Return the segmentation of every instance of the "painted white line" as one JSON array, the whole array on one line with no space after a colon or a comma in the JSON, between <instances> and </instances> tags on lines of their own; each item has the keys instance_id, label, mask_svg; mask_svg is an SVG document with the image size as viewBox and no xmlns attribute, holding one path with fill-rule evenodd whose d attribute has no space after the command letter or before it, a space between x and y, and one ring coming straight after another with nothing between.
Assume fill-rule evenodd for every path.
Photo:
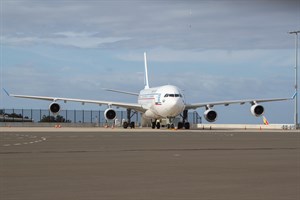
<instances>
[{"instance_id":1,"label":"painted white line","mask_svg":"<svg viewBox=\"0 0 300 200\"><path fill-rule=\"evenodd\" d=\"M45 137L40 137L32 135L18 134L5 134L5 136L8 136L4 138L7 140L22 140L25 142L15 143L7 144L3 144L0 146L6 147L15 146L26 145L30 144L39 143L47 140L47 138ZM29 140L31 139L37 139L34 141L27 141L25 140Z\"/></svg>"}]
</instances>

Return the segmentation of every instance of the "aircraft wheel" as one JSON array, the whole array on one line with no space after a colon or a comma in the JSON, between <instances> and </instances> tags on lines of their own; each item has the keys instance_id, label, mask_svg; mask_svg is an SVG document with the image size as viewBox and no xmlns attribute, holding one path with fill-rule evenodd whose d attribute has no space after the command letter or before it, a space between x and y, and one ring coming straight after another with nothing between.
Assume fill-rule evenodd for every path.
<instances>
[{"instance_id":1,"label":"aircraft wheel","mask_svg":"<svg viewBox=\"0 0 300 200\"><path fill-rule=\"evenodd\" d=\"M178 122L178 129L182 129L183 127L183 122Z\"/></svg>"},{"instance_id":2,"label":"aircraft wheel","mask_svg":"<svg viewBox=\"0 0 300 200\"><path fill-rule=\"evenodd\" d=\"M186 129L190 129L190 123L189 122L185 122L184 127Z\"/></svg>"},{"instance_id":3,"label":"aircraft wheel","mask_svg":"<svg viewBox=\"0 0 300 200\"><path fill-rule=\"evenodd\" d=\"M160 122L157 122L156 127L158 129L160 129Z\"/></svg>"},{"instance_id":4,"label":"aircraft wheel","mask_svg":"<svg viewBox=\"0 0 300 200\"><path fill-rule=\"evenodd\" d=\"M154 122L152 122L152 129L155 129L156 125L156 123Z\"/></svg>"},{"instance_id":5,"label":"aircraft wheel","mask_svg":"<svg viewBox=\"0 0 300 200\"><path fill-rule=\"evenodd\" d=\"M128 122L123 122L123 128L126 129L128 128Z\"/></svg>"},{"instance_id":6,"label":"aircraft wheel","mask_svg":"<svg viewBox=\"0 0 300 200\"><path fill-rule=\"evenodd\" d=\"M135 122L131 122L130 125L131 130L133 128L135 128Z\"/></svg>"}]
</instances>

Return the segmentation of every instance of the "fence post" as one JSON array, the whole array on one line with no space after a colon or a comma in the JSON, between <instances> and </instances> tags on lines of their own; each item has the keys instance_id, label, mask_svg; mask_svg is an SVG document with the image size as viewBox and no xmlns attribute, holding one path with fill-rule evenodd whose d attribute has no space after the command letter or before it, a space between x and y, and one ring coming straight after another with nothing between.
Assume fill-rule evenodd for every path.
<instances>
[{"instance_id":1,"label":"fence post","mask_svg":"<svg viewBox=\"0 0 300 200\"><path fill-rule=\"evenodd\" d=\"M68 110L66 110L66 117L65 122L69 121L68 120Z\"/></svg>"},{"instance_id":2,"label":"fence post","mask_svg":"<svg viewBox=\"0 0 300 200\"><path fill-rule=\"evenodd\" d=\"M101 111L99 109L99 115L98 119L99 123L99 126L101 126Z\"/></svg>"},{"instance_id":3,"label":"fence post","mask_svg":"<svg viewBox=\"0 0 300 200\"><path fill-rule=\"evenodd\" d=\"M89 123L93 123L93 111L91 109L91 122Z\"/></svg>"},{"instance_id":4,"label":"fence post","mask_svg":"<svg viewBox=\"0 0 300 200\"><path fill-rule=\"evenodd\" d=\"M85 120L84 115L84 110L82 110L82 123L84 123L84 118Z\"/></svg>"}]
</instances>

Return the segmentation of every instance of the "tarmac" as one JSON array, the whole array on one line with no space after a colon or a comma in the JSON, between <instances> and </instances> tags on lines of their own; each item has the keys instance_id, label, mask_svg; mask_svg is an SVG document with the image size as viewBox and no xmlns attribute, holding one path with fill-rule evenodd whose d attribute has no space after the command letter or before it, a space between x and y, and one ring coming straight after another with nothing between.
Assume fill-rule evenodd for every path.
<instances>
[{"instance_id":1,"label":"tarmac","mask_svg":"<svg viewBox=\"0 0 300 200\"><path fill-rule=\"evenodd\" d=\"M56 199L71 200L84 199L82 200L98 199L111 200L115 199L130 200L154 199L175 200L203 199L208 200L222 199L239 200L254 200L258 199L271 200L293 200L300 199L300 131L272 131L188 130L177 130L127 129L81 128L1 128L0 133L0 200L13 200L17 199L28 200L51 200Z\"/></svg>"}]
</instances>

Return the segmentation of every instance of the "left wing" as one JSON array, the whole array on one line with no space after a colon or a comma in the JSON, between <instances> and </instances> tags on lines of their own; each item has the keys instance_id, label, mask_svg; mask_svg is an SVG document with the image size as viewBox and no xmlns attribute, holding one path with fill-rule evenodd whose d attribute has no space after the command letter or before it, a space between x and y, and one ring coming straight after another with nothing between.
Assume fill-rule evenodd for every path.
<instances>
[{"instance_id":1,"label":"left wing","mask_svg":"<svg viewBox=\"0 0 300 200\"><path fill-rule=\"evenodd\" d=\"M126 91L117 90L113 89L103 88L101 88L107 91L113 92L126 94L135 96L139 96L139 93L130 92Z\"/></svg>"},{"instance_id":2,"label":"left wing","mask_svg":"<svg viewBox=\"0 0 300 200\"><path fill-rule=\"evenodd\" d=\"M60 101L64 101L65 103L69 101L72 102L79 102L83 104L88 103L102 105L114 106L119 107L127 108L135 110L141 112L145 112L146 110L146 109L142 107L142 105L134 103L115 102L111 101L107 101L91 100L79 99L67 98L57 97L39 96L21 95L10 94L4 89L3 89L7 95L12 97L23 98L40 100L53 101L53 102Z\"/></svg>"},{"instance_id":3,"label":"left wing","mask_svg":"<svg viewBox=\"0 0 300 200\"><path fill-rule=\"evenodd\" d=\"M280 101L291 100L293 99L295 95L293 97L289 98L279 98L261 99L257 99L239 100L225 101L211 102L197 103L191 104L187 104L185 107L185 109L196 109L201 107L205 107L210 108L216 105L222 105L227 106L231 104L240 104L242 105L246 103L250 103L252 105L265 102Z\"/></svg>"}]
</instances>

